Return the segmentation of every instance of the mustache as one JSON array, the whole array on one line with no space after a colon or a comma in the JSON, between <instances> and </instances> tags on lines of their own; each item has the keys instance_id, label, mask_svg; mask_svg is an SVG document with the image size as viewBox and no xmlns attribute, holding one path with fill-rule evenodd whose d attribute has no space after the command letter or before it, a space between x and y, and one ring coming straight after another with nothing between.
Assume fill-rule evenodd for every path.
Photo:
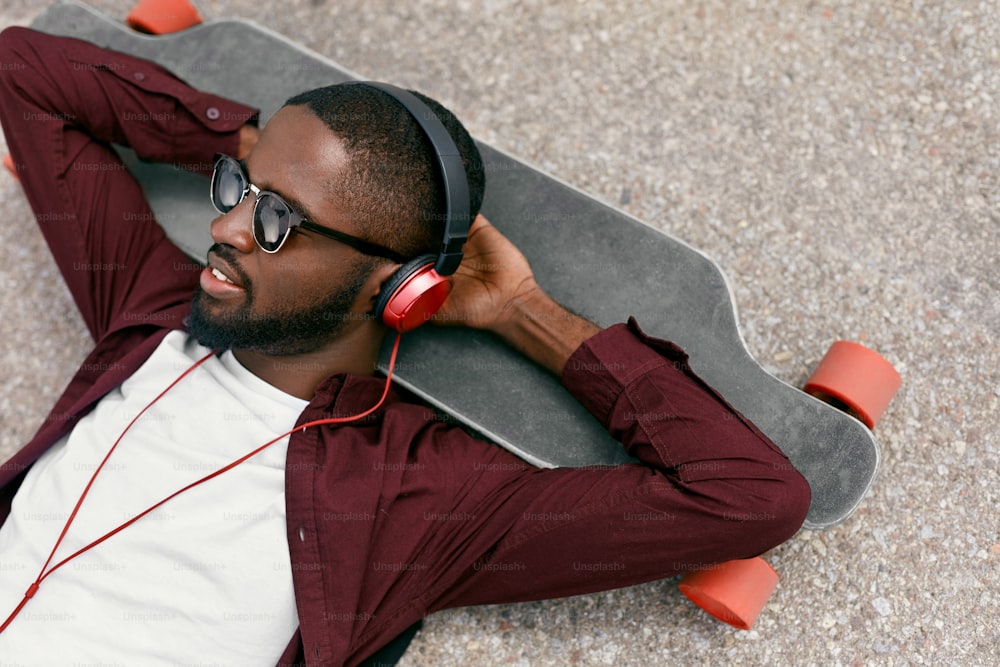
<instances>
[{"instance_id":1,"label":"mustache","mask_svg":"<svg viewBox=\"0 0 1000 667\"><path fill-rule=\"evenodd\" d=\"M237 251L231 246L223 244L215 243L207 251L206 256L213 253L226 262L239 279L240 283L244 288L249 290L252 286L252 281L239 263Z\"/></svg>"}]
</instances>

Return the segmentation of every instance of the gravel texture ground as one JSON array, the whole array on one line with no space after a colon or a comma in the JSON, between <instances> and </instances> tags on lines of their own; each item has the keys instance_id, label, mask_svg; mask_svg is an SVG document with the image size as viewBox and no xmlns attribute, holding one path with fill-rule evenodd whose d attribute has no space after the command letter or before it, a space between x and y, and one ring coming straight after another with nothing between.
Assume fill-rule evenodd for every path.
<instances>
[{"instance_id":1,"label":"gravel texture ground","mask_svg":"<svg viewBox=\"0 0 1000 667\"><path fill-rule=\"evenodd\" d=\"M749 350L777 377L800 385L834 338L856 339L880 350L902 372L904 385L877 429L884 455L882 474L861 509L844 524L824 532L803 532L767 556L783 580L754 629L742 632L714 622L685 600L671 580L618 591L557 601L450 611L432 616L404 659L405 666L496 665L808 665L1000 665L1000 487L998 454L1000 335L1000 111L1000 6L993 2L939 2L625 1L413 0L407 3L349 0L288 0L264 5L246 0L203 0L198 4L206 18L251 17L366 76L421 89L454 109L475 135L701 248L724 267L733 285ZM30 436L83 357L90 343L14 180L0 173L0 224L7 243L0 269L2 387L0 393L0 458L5 458ZM0 26L29 23L45 2L8 0L0 12ZM125 16L129 2L102 0L95 5L115 16Z\"/></svg>"}]
</instances>

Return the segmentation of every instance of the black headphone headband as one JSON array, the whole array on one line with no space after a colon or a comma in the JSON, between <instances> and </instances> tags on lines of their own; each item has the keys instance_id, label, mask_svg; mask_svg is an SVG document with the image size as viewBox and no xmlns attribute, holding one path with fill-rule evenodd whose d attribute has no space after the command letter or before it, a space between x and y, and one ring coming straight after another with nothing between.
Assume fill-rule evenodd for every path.
<instances>
[{"instance_id":1,"label":"black headphone headband","mask_svg":"<svg viewBox=\"0 0 1000 667\"><path fill-rule=\"evenodd\" d=\"M438 254L434 269L442 276L452 275L457 269L462 259L462 247L467 238L471 222L470 199L467 175L457 146L438 116L424 103L412 93L392 85L380 82L357 81L349 83L364 85L378 89L393 97L406 109L422 128L436 153L444 186L446 208L442 247Z\"/></svg>"}]
</instances>

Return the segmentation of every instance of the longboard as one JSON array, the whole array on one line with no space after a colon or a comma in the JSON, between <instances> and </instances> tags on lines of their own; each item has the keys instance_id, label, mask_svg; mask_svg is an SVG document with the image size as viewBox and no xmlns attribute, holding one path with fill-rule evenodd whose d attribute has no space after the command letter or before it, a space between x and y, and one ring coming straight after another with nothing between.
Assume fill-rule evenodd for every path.
<instances>
[{"instance_id":1,"label":"longboard","mask_svg":"<svg viewBox=\"0 0 1000 667\"><path fill-rule=\"evenodd\" d=\"M724 273L714 261L684 242L650 226L505 153L480 143L488 184L482 212L527 255L541 286L567 307L605 327L635 314L646 333L678 343L689 355L694 370L770 437L811 484L812 500L805 526L816 530L838 524L857 508L876 477L880 459L879 445L870 430L857 419L773 377L752 358L741 336L732 293ZM403 336L395 381L452 417L528 461L539 466L577 466L624 463L630 459L594 419L552 377L488 334L471 330L424 327ZM39 16L33 27L46 32L71 36L158 62L194 86L259 107L263 123L292 95L307 89L358 78L353 73L267 29L247 21L217 21L156 37L140 34L86 6L63 0ZM171 166L140 162L127 148L119 151L144 188L154 212L172 240L193 258L202 262L211 243L207 225L215 215L208 198L206 179Z\"/></svg>"}]
</instances>

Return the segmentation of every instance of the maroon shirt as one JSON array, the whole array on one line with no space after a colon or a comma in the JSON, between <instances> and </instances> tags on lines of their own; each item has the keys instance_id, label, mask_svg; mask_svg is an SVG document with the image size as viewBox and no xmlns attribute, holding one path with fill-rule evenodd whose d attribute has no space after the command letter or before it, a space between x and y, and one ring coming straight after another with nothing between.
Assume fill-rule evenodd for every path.
<instances>
[{"instance_id":1,"label":"maroon shirt","mask_svg":"<svg viewBox=\"0 0 1000 667\"><path fill-rule=\"evenodd\" d=\"M282 660L304 659L310 665L356 664L424 615L447 607L531 600L591 592L658 579L720 561L757 555L789 538L803 522L810 498L808 486L775 445L690 371L685 354L674 345L646 337L634 322L602 331L575 351L560 380L640 463L611 468L539 470L437 418L430 409L392 395L373 416L351 424L314 427L290 436L286 468L287 533L300 626ZM0 121L37 220L96 344L33 439L0 468L1 521L26 469L110 391L136 371L170 330L183 328L200 270L164 236L137 186L107 143L129 144L144 159L168 161L205 173L215 152L236 153L238 127L257 115L254 109L192 89L155 64L78 42L11 27L0 38ZM358 413L378 401L383 379L335 374L320 385L298 422Z\"/></svg>"}]
</instances>

